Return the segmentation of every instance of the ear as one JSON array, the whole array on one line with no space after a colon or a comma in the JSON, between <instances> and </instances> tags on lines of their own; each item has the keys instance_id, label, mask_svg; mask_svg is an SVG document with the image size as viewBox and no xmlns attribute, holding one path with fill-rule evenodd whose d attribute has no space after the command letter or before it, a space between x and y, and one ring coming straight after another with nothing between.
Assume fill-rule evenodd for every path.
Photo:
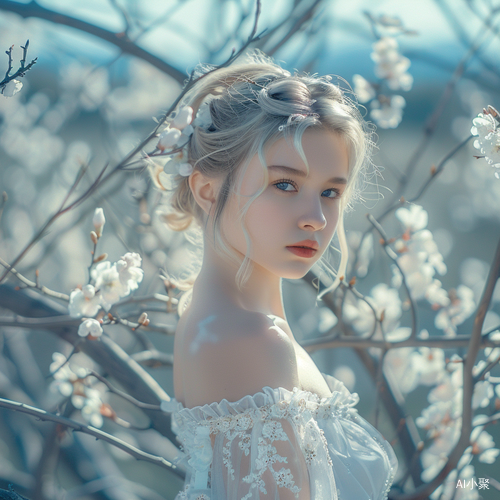
<instances>
[{"instance_id":1,"label":"ear","mask_svg":"<svg viewBox=\"0 0 500 500\"><path fill-rule=\"evenodd\" d=\"M216 201L216 197L220 187L221 179L208 177L196 169L189 177L189 185L195 199L198 204L205 213L209 215L212 208Z\"/></svg>"}]
</instances>

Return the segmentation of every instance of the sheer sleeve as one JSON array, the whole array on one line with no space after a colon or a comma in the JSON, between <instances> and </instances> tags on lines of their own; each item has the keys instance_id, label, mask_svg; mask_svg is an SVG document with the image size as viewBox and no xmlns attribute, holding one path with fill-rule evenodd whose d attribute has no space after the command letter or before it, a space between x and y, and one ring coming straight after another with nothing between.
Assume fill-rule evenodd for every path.
<instances>
[{"instance_id":1,"label":"sheer sleeve","mask_svg":"<svg viewBox=\"0 0 500 500\"><path fill-rule=\"evenodd\" d=\"M398 464L392 448L377 430L359 416L353 407L359 399L356 393L351 394L337 379L329 378L328 382L332 391L332 397L320 399L316 394L295 388L291 392L283 388L264 387L262 391L252 396L247 396L234 403L226 400L189 409L177 402L178 408L172 413L173 429L177 434L183 451L178 460L188 464L185 487L177 496L176 500L341 500L354 498L358 500L384 500L387 496Z\"/></svg>"}]
</instances>

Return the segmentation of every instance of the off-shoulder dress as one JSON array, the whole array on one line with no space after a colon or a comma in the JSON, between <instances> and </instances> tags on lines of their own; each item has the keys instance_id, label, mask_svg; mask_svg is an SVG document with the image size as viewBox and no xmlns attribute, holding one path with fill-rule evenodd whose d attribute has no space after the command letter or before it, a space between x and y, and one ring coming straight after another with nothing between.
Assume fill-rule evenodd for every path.
<instances>
[{"instance_id":1,"label":"off-shoulder dress","mask_svg":"<svg viewBox=\"0 0 500 500\"><path fill-rule=\"evenodd\" d=\"M161 407L172 412L172 429L178 438L181 450L174 462L188 465L184 487L174 500L294 500L386 500L399 463L393 449L380 432L359 415L354 407L359 401L358 394L349 392L342 382L328 374L323 375L332 393L331 397L321 398L313 393L295 388L291 391L281 387L277 388L264 387L261 392L246 396L235 402L223 401L187 409L174 398Z\"/></svg>"}]
</instances>

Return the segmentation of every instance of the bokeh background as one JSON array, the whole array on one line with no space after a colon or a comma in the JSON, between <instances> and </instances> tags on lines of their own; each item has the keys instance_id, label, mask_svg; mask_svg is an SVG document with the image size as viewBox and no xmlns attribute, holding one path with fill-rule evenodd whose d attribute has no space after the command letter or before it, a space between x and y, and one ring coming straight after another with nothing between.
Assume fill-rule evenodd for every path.
<instances>
[{"instance_id":1,"label":"bokeh background","mask_svg":"<svg viewBox=\"0 0 500 500\"><path fill-rule=\"evenodd\" d=\"M7 194L0 221L0 257L11 263L59 206L82 164L91 164L80 188L87 188L104 164L114 165L147 135L181 90L183 81L198 62L220 64L245 42L254 23L255 1L207 0L166 1L110 0L19 2L0 0L0 47L5 51L13 44L14 68L22 54L21 46L29 39L28 61L37 56L37 63L22 79L23 89L11 99L0 95L0 191ZM377 127L376 174L369 177L362 200L346 218L347 234L352 244L368 226L366 213L380 214L390 201L414 196L434 166L470 134L473 119L487 104L500 107L499 3L492 0L314 1L263 0L258 32L266 30L257 46L287 68L340 76L354 88L354 74L382 85L380 93L402 95L406 103L396 127ZM61 216L16 267L31 280L38 268L40 283L68 295L77 285L87 283L91 244L88 236L95 207L103 207L107 223L99 248L115 261L127 251L141 253L145 275L139 295L165 291L162 274L182 275L192 262L191 245L182 235L167 230L160 218L163 195L154 189L146 171L122 173L96 192L83 205ZM447 273L439 278L446 290L464 284L474 290L476 304L481 294L500 231L500 181L470 141L449 161L418 202L429 214L428 226L447 264ZM68 354L69 349L46 332L4 328L4 374L15 373L8 360L27 345L34 354L22 383L40 392L51 382L45 379L54 349ZM35 470L42 453L42 438L36 427L27 431L28 420L0 410L0 469ZM374 402L373 383L350 349L328 349L311 355L322 371L335 375L360 396L359 412L370 421ZM116 470L133 483L138 498L173 498L182 481L148 464L134 462L118 454ZM376 76L372 45L383 34L397 38L401 54L410 59L411 89L392 91ZM299 342L316 336L320 319L314 311L315 294L301 282L284 282L288 320ZM65 488L81 488L66 498L102 498L99 492L78 485L95 476L90 456L76 465L62 460L56 472ZM356 286L365 294L377 283L391 281L392 272L386 256L377 248L367 275ZM173 336L164 333L175 326L175 315L159 310L149 314L165 331L148 332L149 339L162 352L173 353ZM148 368L167 393L173 395L172 368L166 364L157 368ZM127 35L142 51L132 56L103 38L105 30L122 40ZM419 387L407 403L407 411L416 416L425 405L427 388ZM500 324L500 294L496 292L484 329ZM130 347L135 338L119 325L108 332L119 345ZM433 332L435 313L427 306L420 309L420 327ZM476 476L486 473L500 480L497 465L477 464ZM383 222L389 236L398 234L399 222L392 215ZM377 23L382 15L398 17L401 25ZM376 122L370 102L362 108L367 120ZM459 326L459 333L470 333L472 318ZM17 475L17 485L29 484L28 472ZM5 488L12 475L0 473L0 486ZM152 439L136 438L137 443L150 448ZM484 499L495 498L496 491L481 492ZM7 55L0 59L0 70L7 69ZM64 26L57 13L73 18ZM128 407L123 410L140 421L141 417Z\"/></svg>"}]
</instances>

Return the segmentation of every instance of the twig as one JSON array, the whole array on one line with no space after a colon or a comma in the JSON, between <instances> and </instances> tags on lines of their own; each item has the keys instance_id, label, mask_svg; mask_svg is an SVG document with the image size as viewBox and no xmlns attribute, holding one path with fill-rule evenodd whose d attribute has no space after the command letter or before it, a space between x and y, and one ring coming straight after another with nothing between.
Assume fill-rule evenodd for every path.
<instances>
[{"instance_id":1,"label":"twig","mask_svg":"<svg viewBox=\"0 0 500 500\"><path fill-rule=\"evenodd\" d=\"M25 18L33 17L47 20L54 23L67 26L85 32L102 39L116 46L123 52L137 57L144 60L161 71L169 75L178 82L182 82L185 77L185 74L151 53L138 46L133 42L124 37L120 37L117 33L98 27L92 24L56 11L48 9L40 5L34 0L32 0L28 3L22 3L10 0L0 0L0 10L9 11L14 12Z\"/></svg>"},{"instance_id":2,"label":"twig","mask_svg":"<svg viewBox=\"0 0 500 500\"><path fill-rule=\"evenodd\" d=\"M155 410L161 410L161 407L158 405L144 403L140 401L126 393L120 390L115 387L104 377L99 374L93 370L91 370L91 373L86 377L93 376L106 385L111 392L119 396L137 407L142 409Z\"/></svg>"},{"instance_id":3,"label":"twig","mask_svg":"<svg viewBox=\"0 0 500 500\"><path fill-rule=\"evenodd\" d=\"M0 318L0 326L9 327L17 327L31 329L47 329L67 327L76 327L81 323L81 319L71 317L67 315L53 316L54 317L33 318L16 315L12 318Z\"/></svg>"},{"instance_id":4,"label":"twig","mask_svg":"<svg viewBox=\"0 0 500 500\"><path fill-rule=\"evenodd\" d=\"M137 363L155 368L161 366L168 366L173 367L173 354L166 353L159 351L155 350L153 351L144 351L136 353L131 356Z\"/></svg>"},{"instance_id":5,"label":"twig","mask_svg":"<svg viewBox=\"0 0 500 500\"><path fill-rule=\"evenodd\" d=\"M369 306L373 313L374 317L374 325L370 333L367 338L372 338L376 332L378 324L382 324L378 316L377 312L375 308L367 298L357 290L356 290L353 285L346 286L342 285L349 290L359 299L365 302Z\"/></svg>"},{"instance_id":6,"label":"twig","mask_svg":"<svg viewBox=\"0 0 500 500\"><path fill-rule=\"evenodd\" d=\"M9 58L8 67L5 77L0 83L0 88L4 87L7 83L13 80L18 77L23 77L28 70L37 62L37 58L31 61L27 66L25 65L27 53L27 50L29 45L29 41L28 39L25 45L20 47L23 49L23 58L20 62L20 67L13 75L9 75L12 69L12 51L14 46L12 45L6 52Z\"/></svg>"},{"instance_id":7,"label":"twig","mask_svg":"<svg viewBox=\"0 0 500 500\"><path fill-rule=\"evenodd\" d=\"M31 281L23 276L0 257L0 264L27 286L31 288L35 289L51 297L67 301L69 301L69 296L66 294L58 292L51 290L45 286L38 286L37 283Z\"/></svg>"},{"instance_id":8,"label":"twig","mask_svg":"<svg viewBox=\"0 0 500 500\"><path fill-rule=\"evenodd\" d=\"M0 407L34 416L40 420L45 421L50 421L72 429L76 431L84 433L107 442L112 445L124 451L139 460L143 460L157 465L168 470L177 468L177 466L162 457L157 456L144 452L114 436L89 425L85 425L68 418L48 413L44 410L37 408L18 402L0 398Z\"/></svg>"},{"instance_id":9,"label":"twig","mask_svg":"<svg viewBox=\"0 0 500 500\"><path fill-rule=\"evenodd\" d=\"M416 337L418 329L418 318L416 305L414 300L412 297L410 289L407 283L405 275L398 261L397 255L389 245L387 236L384 230L377 220L370 214L366 214L369 221L379 233L382 239L382 244L386 253L397 267L402 277L402 283L405 289L410 305L411 310L412 326L410 338L413 339Z\"/></svg>"},{"instance_id":10,"label":"twig","mask_svg":"<svg viewBox=\"0 0 500 500\"><path fill-rule=\"evenodd\" d=\"M97 188L99 186L99 182L107 167L107 164L101 171L96 179L84 193L72 203L65 207L65 205L69 197L82 177L82 168L80 171L59 209L55 214L51 216L45 224L31 240L14 260L10 267L13 267L22 259L35 243L43 237L50 226L61 216L68 211L69 211L85 201ZM10 272L8 268L0 277L0 284Z\"/></svg>"},{"instance_id":11,"label":"twig","mask_svg":"<svg viewBox=\"0 0 500 500\"><path fill-rule=\"evenodd\" d=\"M435 171L431 171L429 178L424 183L418 192L414 197L408 199L409 202L414 203L420 198L430 185L432 181L436 178L438 173L441 173L445 166L462 147L466 145L473 136L469 136L458 145L451 150L438 164ZM378 222L381 223L388 215L401 206L405 201L402 197L400 199L387 207L377 218ZM358 252L356 252L353 265L353 269L356 269L358 261L358 253L365 239L374 228L373 225L367 228L363 233L358 248Z\"/></svg>"}]
</instances>

